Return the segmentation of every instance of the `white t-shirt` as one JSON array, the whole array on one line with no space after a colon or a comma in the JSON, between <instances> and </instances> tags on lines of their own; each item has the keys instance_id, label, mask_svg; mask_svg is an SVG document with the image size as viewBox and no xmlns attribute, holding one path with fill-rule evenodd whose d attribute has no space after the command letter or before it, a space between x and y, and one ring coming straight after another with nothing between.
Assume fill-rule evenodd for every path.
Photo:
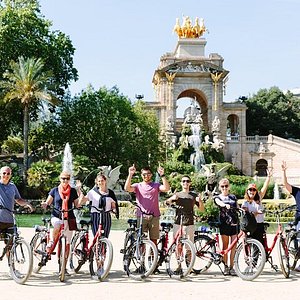
<instances>
[{"instance_id":1,"label":"white t-shirt","mask_svg":"<svg viewBox=\"0 0 300 300\"><path fill-rule=\"evenodd\" d=\"M259 211L263 210L263 208L262 204L258 204L254 201L251 202L251 203L247 201L244 201L242 205L242 208L247 208L249 212L256 213ZM257 223L263 223L264 221L264 214L262 213L258 213L260 214L257 214L255 218L256 218Z\"/></svg>"},{"instance_id":2,"label":"white t-shirt","mask_svg":"<svg viewBox=\"0 0 300 300\"><path fill-rule=\"evenodd\" d=\"M99 207L99 203L101 198L101 196L100 194L93 190L91 190L87 193L87 197L89 200L91 205L97 207ZM105 211L110 211L112 208L112 203L116 203L115 202L112 198L108 196L108 193L103 194L101 195L104 196L106 197L106 204ZM95 209L96 208L91 207L91 213L95 212L100 213L100 212Z\"/></svg>"}]
</instances>

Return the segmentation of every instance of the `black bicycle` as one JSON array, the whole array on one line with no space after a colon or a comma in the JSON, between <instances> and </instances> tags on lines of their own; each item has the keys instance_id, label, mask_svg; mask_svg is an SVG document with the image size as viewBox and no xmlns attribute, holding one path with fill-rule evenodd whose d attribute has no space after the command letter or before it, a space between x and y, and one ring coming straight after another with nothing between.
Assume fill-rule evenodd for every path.
<instances>
[{"instance_id":1,"label":"black bicycle","mask_svg":"<svg viewBox=\"0 0 300 300\"><path fill-rule=\"evenodd\" d=\"M19 234L16 222L15 213L17 211L11 210L1 205L0 204L0 208L8 211L12 214L13 218L13 227L9 228L4 232L0 232L0 240L5 242L5 246L0 257L1 262L8 252L8 261L10 273L14 281L19 284L23 284L27 281L31 274L32 270L33 260L31 248L29 244Z\"/></svg>"},{"instance_id":2,"label":"black bicycle","mask_svg":"<svg viewBox=\"0 0 300 300\"><path fill-rule=\"evenodd\" d=\"M128 276L132 278L137 280L141 280L146 278L151 275L157 266L158 254L156 245L150 240L147 237L142 231L142 225L143 215L151 216L152 215L144 212L136 203L134 204L141 212L139 219L139 226L137 227L138 223L136 219L129 219L128 221L129 227L126 231L124 242L124 248L119 252L123 253L123 266L125 271Z\"/></svg>"}]
</instances>

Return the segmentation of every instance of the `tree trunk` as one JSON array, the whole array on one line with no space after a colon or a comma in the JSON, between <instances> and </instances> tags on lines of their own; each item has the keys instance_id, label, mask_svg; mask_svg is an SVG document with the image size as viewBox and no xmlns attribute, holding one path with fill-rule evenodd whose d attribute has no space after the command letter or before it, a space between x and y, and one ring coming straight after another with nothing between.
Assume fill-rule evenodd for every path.
<instances>
[{"instance_id":1,"label":"tree trunk","mask_svg":"<svg viewBox=\"0 0 300 300\"><path fill-rule=\"evenodd\" d=\"M25 104L24 109L24 118L23 131L24 139L23 164L23 181L26 187L27 182L27 178L28 162L28 146L29 120L29 105L27 104Z\"/></svg>"}]
</instances>

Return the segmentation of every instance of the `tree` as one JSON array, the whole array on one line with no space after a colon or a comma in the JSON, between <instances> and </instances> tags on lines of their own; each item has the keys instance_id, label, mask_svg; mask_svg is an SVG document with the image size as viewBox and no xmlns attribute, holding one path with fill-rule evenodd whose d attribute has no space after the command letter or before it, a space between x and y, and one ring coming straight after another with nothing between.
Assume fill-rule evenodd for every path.
<instances>
[{"instance_id":1,"label":"tree","mask_svg":"<svg viewBox=\"0 0 300 300\"><path fill-rule=\"evenodd\" d=\"M136 163L138 168L149 163L154 167L158 160L162 158L161 146L162 144L159 138L159 128L158 121L152 112L145 111L143 102L139 102L134 105L124 96L120 94L116 86L109 90L104 87L95 92L91 86L79 95L64 102L52 119L32 132L33 145L35 149L40 148L45 143L54 145L57 150L63 150L66 142L69 142L74 155L84 155L89 157L92 163L96 166L107 165L115 166L122 164L126 173L129 165Z\"/></svg>"},{"instance_id":2,"label":"tree","mask_svg":"<svg viewBox=\"0 0 300 300\"><path fill-rule=\"evenodd\" d=\"M299 138L299 130L300 116L299 111L300 103L300 99L294 96L289 92L285 94L277 87L273 87L268 90L264 89L259 90L256 94L249 98L244 100L244 101L248 108L246 116L247 131L247 135L267 135L270 133L285 138Z\"/></svg>"},{"instance_id":3,"label":"tree","mask_svg":"<svg viewBox=\"0 0 300 300\"><path fill-rule=\"evenodd\" d=\"M20 57L18 62L12 62L10 66L11 70L4 73L4 79L1 83L1 86L7 91L4 98L4 102L16 100L21 102L24 112L23 130L24 146L23 178L26 183L26 174L28 167L28 138L30 115L30 106L44 99L54 105L58 104L58 100L51 91L51 76L49 72L43 72L44 65L41 59L35 59L31 58L27 59Z\"/></svg>"},{"instance_id":4,"label":"tree","mask_svg":"<svg viewBox=\"0 0 300 300\"><path fill-rule=\"evenodd\" d=\"M78 73L76 69L73 65L73 58L75 50L69 37L65 34L58 30L51 30L52 22L46 19L42 14L40 10L40 6L38 0L5 0L0 2L0 82L3 78L3 74L10 66L10 61L17 61L20 56L27 58L33 57L42 59L44 63L44 71L52 71L52 87L55 94L62 97L72 80L78 80ZM23 116L21 106L17 104L12 105L3 103L2 98L3 92L0 88L0 123L7 125L1 129L0 136L0 144L4 140L11 134L17 135L22 130ZM32 120L37 117L38 108L33 105L31 109L31 116Z\"/></svg>"}]
</instances>

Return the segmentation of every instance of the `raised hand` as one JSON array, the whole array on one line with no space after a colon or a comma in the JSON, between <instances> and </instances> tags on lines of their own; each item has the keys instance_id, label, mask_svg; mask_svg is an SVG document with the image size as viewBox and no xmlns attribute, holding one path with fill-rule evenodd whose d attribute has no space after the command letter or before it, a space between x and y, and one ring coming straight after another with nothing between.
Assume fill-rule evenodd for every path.
<instances>
[{"instance_id":1,"label":"raised hand","mask_svg":"<svg viewBox=\"0 0 300 300\"><path fill-rule=\"evenodd\" d=\"M129 167L128 171L131 176L133 176L134 175L136 171L135 164L134 164L130 167Z\"/></svg>"}]
</instances>

